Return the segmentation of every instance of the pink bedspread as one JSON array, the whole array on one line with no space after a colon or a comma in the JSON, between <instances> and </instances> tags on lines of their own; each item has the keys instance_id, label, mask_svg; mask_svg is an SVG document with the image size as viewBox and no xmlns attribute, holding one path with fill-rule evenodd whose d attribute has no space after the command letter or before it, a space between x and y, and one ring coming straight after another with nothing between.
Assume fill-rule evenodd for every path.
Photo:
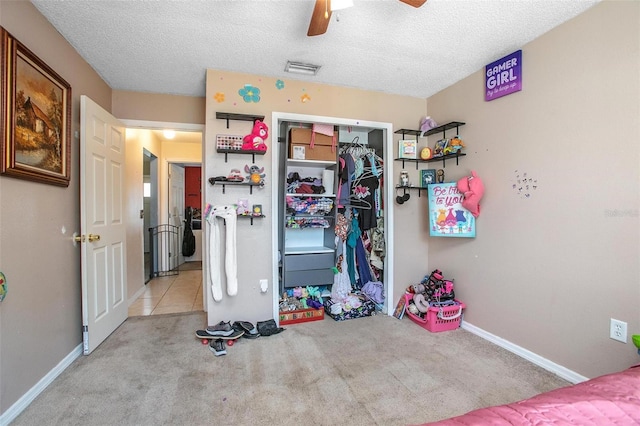
<instances>
[{"instance_id":1,"label":"pink bedspread","mask_svg":"<svg viewBox=\"0 0 640 426\"><path fill-rule=\"evenodd\" d=\"M593 425L640 425L640 365L621 372L602 376L574 385L547 392L515 403L475 410L463 415L442 421L424 424L433 426L492 425L576 425L584 426Z\"/></svg>"}]
</instances>

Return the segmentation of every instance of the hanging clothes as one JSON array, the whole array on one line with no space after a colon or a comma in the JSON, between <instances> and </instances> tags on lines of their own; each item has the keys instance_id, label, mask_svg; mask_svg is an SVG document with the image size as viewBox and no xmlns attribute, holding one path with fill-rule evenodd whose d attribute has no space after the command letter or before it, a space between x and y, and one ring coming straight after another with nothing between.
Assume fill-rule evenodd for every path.
<instances>
[{"instance_id":1,"label":"hanging clothes","mask_svg":"<svg viewBox=\"0 0 640 426\"><path fill-rule=\"evenodd\" d=\"M350 154L340 155L340 162L339 175L340 183L337 196L337 204L339 208L345 207L350 204L351 194L351 189L352 177L355 171L355 165L353 158Z\"/></svg>"},{"instance_id":2,"label":"hanging clothes","mask_svg":"<svg viewBox=\"0 0 640 426\"><path fill-rule=\"evenodd\" d=\"M368 158L363 159L364 168L361 175L352 181L352 185L351 206L359 208L359 222L361 230L364 231L376 227L377 214L375 208L376 202L376 198L375 194L379 186L379 178L372 172L372 168Z\"/></svg>"},{"instance_id":3,"label":"hanging clothes","mask_svg":"<svg viewBox=\"0 0 640 426\"><path fill-rule=\"evenodd\" d=\"M352 291L352 287L347 270L347 263L344 256L339 257L339 273L334 275L334 282L331 291L331 299L335 302L340 302L346 298ZM343 254L346 250L346 243L342 242L342 246Z\"/></svg>"},{"instance_id":4,"label":"hanging clothes","mask_svg":"<svg viewBox=\"0 0 640 426\"><path fill-rule=\"evenodd\" d=\"M368 282L372 281L372 275L364 245L361 237L358 237L356 241L355 253L358 273L358 288L362 288L362 286Z\"/></svg>"},{"instance_id":5,"label":"hanging clothes","mask_svg":"<svg viewBox=\"0 0 640 426\"><path fill-rule=\"evenodd\" d=\"M357 245L357 241L360 239L360 235L361 231L358 222L357 216L354 214L351 219L351 224L349 232L346 243L346 258L348 274L350 279L351 284L354 285L357 283L356 274L356 265L355 250Z\"/></svg>"},{"instance_id":6,"label":"hanging clothes","mask_svg":"<svg viewBox=\"0 0 640 426\"><path fill-rule=\"evenodd\" d=\"M237 214L234 205L213 206L206 219L211 228L211 234L209 250L209 266L212 294L214 300L218 301L222 300L222 272L220 266L223 248L221 247L220 226L222 225L226 227L225 252L225 267L227 294L230 296L235 296L238 290L237 271L236 228Z\"/></svg>"}]
</instances>

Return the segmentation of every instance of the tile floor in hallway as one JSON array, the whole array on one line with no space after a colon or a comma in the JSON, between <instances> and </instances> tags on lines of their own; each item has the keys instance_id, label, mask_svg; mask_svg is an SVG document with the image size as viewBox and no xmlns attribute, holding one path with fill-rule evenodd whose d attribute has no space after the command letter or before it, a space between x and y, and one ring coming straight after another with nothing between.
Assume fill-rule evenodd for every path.
<instances>
[{"instance_id":1,"label":"tile floor in hallway","mask_svg":"<svg viewBox=\"0 0 640 426\"><path fill-rule=\"evenodd\" d=\"M181 270L178 275L168 276L155 278L147 283L144 293L129 307L128 316L143 316L193 311L203 311L202 282L202 270L197 269L195 270Z\"/></svg>"}]
</instances>

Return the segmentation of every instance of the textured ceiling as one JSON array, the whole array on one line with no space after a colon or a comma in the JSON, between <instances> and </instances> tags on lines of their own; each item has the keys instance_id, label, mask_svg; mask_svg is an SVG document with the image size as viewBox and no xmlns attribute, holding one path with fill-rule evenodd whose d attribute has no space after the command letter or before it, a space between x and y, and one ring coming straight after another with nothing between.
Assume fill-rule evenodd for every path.
<instances>
[{"instance_id":1,"label":"textured ceiling","mask_svg":"<svg viewBox=\"0 0 640 426\"><path fill-rule=\"evenodd\" d=\"M396 0L355 0L353 7L333 14L326 34L314 37L305 36L315 1L168 0L122 0L116 1L62 0L31 0L36 7L113 89L205 97L205 74L207 68L314 82L425 98L479 70L492 61L521 48L526 43L596 4L600 0L431 0L417 9ZM284 73L287 60L318 64L322 67L316 76L310 77Z\"/></svg>"}]
</instances>

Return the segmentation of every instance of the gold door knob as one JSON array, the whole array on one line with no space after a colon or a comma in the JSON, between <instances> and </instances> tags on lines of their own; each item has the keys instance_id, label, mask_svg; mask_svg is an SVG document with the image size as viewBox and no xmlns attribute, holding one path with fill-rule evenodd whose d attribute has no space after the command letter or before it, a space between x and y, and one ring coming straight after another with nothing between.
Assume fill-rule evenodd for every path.
<instances>
[{"instance_id":1,"label":"gold door knob","mask_svg":"<svg viewBox=\"0 0 640 426\"><path fill-rule=\"evenodd\" d=\"M74 239L75 242L85 242L85 236L83 235L79 236L75 236Z\"/></svg>"},{"instance_id":2,"label":"gold door knob","mask_svg":"<svg viewBox=\"0 0 640 426\"><path fill-rule=\"evenodd\" d=\"M89 234L88 237L88 241L91 242L99 241L100 239L100 235L94 234Z\"/></svg>"}]
</instances>

